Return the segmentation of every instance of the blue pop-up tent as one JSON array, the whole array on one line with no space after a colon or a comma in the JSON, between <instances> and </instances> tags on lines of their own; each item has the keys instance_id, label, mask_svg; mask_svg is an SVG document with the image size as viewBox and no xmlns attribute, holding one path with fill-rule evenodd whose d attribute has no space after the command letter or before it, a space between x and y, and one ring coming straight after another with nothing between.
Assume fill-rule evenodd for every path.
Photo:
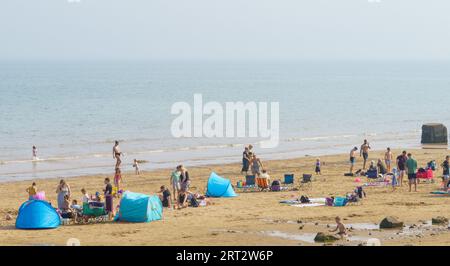
<instances>
[{"instance_id":1,"label":"blue pop-up tent","mask_svg":"<svg viewBox=\"0 0 450 266\"><path fill-rule=\"evenodd\" d=\"M20 205L18 216L16 220L16 228L21 229L51 229L59 227L61 223L60 216L56 211L48 202L40 200L30 200Z\"/></svg>"},{"instance_id":2,"label":"blue pop-up tent","mask_svg":"<svg viewBox=\"0 0 450 266\"><path fill-rule=\"evenodd\" d=\"M139 223L142 222L149 222L162 219L162 213L163 209L161 201L159 197L155 195L148 195L126 191L123 195L120 204L120 208L118 213L115 218L115 221L122 221Z\"/></svg>"},{"instance_id":3,"label":"blue pop-up tent","mask_svg":"<svg viewBox=\"0 0 450 266\"><path fill-rule=\"evenodd\" d=\"M207 186L207 190L206 195L210 197L236 197L237 195L234 190L229 179L226 179L220 176L213 172L212 172L208 180Z\"/></svg>"}]
</instances>

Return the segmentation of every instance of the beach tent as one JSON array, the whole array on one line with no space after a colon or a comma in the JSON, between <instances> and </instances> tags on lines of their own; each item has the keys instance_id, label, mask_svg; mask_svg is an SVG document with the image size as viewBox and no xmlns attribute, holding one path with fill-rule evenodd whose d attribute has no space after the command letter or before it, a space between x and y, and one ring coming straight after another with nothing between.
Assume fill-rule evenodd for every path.
<instances>
[{"instance_id":1,"label":"beach tent","mask_svg":"<svg viewBox=\"0 0 450 266\"><path fill-rule=\"evenodd\" d=\"M163 211L162 203L159 197L155 195L150 196L148 195L126 191L123 195L120 204L120 208L118 213L115 218L115 221L136 222L134 223L143 222L149 222L162 219L162 209Z\"/></svg>"},{"instance_id":2,"label":"beach tent","mask_svg":"<svg viewBox=\"0 0 450 266\"><path fill-rule=\"evenodd\" d=\"M16 222L16 228L23 229L50 229L59 227L61 223L59 214L56 211L48 202L40 200L29 200L21 205Z\"/></svg>"},{"instance_id":3,"label":"beach tent","mask_svg":"<svg viewBox=\"0 0 450 266\"><path fill-rule=\"evenodd\" d=\"M220 176L213 172L212 172L208 180L207 186L207 190L206 195L210 197L233 197L237 196L231 185L231 181Z\"/></svg>"}]
</instances>

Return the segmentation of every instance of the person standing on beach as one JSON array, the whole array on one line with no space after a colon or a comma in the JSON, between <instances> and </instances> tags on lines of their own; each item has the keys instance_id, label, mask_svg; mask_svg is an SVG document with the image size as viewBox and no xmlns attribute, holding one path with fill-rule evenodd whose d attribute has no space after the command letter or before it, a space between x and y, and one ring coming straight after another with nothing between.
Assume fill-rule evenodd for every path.
<instances>
[{"instance_id":1,"label":"person standing on beach","mask_svg":"<svg viewBox=\"0 0 450 266\"><path fill-rule=\"evenodd\" d=\"M38 147L34 146L32 148L32 159L33 161L37 161L38 160L37 153L37 148Z\"/></svg>"},{"instance_id":2,"label":"person standing on beach","mask_svg":"<svg viewBox=\"0 0 450 266\"><path fill-rule=\"evenodd\" d=\"M242 168L241 172L242 174L245 173L245 175L248 175L248 173L250 165L250 154L248 146L247 148L246 146L243 153L242 164Z\"/></svg>"},{"instance_id":3,"label":"person standing on beach","mask_svg":"<svg viewBox=\"0 0 450 266\"><path fill-rule=\"evenodd\" d=\"M66 180L61 179L59 184L56 190L57 196L58 209L62 209L65 203L65 196L68 196L70 199L71 194L71 190L69 185L64 181Z\"/></svg>"},{"instance_id":4,"label":"person standing on beach","mask_svg":"<svg viewBox=\"0 0 450 266\"><path fill-rule=\"evenodd\" d=\"M368 153L371 148L367 140L365 139L363 144L361 145L360 152L360 158L362 155L363 159L363 170L366 170L366 165L368 158L369 154Z\"/></svg>"},{"instance_id":5,"label":"person standing on beach","mask_svg":"<svg viewBox=\"0 0 450 266\"><path fill-rule=\"evenodd\" d=\"M251 164L252 174L256 176L257 177L259 177L261 173L261 170L259 169L263 169L264 171L264 167L261 161L256 155L257 154L253 154L251 160Z\"/></svg>"},{"instance_id":6,"label":"person standing on beach","mask_svg":"<svg viewBox=\"0 0 450 266\"><path fill-rule=\"evenodd\" d=\"M115 167L116 169L120 167L121 161L122 163L121 158L122 152L120 151L119 142L117 141L115 141L115 144L113 148L113 158L117 159L116 160L116 163Z\"/></svg>"},{"instance_id":7,"label":"person standing on beach","mask_svg":"<svg viewBox=\"0 0 450 266\"><path fill-rule=\"evenodd\" d=\"M189 189L191 181L189 175L189 173L186 168L182 165L180 165L179 168L181 172L180 173L180 184L181 190L185 191L189 191Z\"/></svg>"},{"instance_id":8,"label":"person standing on beach","mask_svg":"<svg viewBox=\"0 0 450 266\"><path fill-rule=\"evenodd\" d=\"M407 152L405 151L403 151L401 155L398 156L396 160L399 173L399 176L398 183L401 187L403 184L403 179L406 173L406 162L408 159L407 155L406 157Z\"/></svg>"},{"instance_id":9,"label":"person standing on beach","mask_svg":"<svg viewBox=\"0 0 450 266\"><path fill-rule=\"evenodd\" d=\"M413 158L411 153L408 154L408 159L406 162L407 171L408 175L409 185L409 192L411 192L411 188L413 184L414 186L414 191L417 192L417 181L416 177L417 165L417 161Z\"/></svg>"},{"instance_id":10,"label":"person standing on beach","mask_svg":"<svg viewBox=\"0 0 450 266\"><path fill-rule=\"evenodd\" d=\"M173 196L174 202L177 202L179 192L181 189L180 179L181 175L181 170L179 166L177 166L176 170L171 173L170 182L171 187L172 185L173 191Z\"/></svg>"},{"instance_id":11,"label":"person standing on beach","mask_svg":"<svg viewBox=\"0 0 450 266\"><path fill-rule=\"evenodd\" d=\"M356 159L356 152L358 149L359 148L355 147L350 151L350 173L353 174L353 171Z\"/></svg>"},{"instance_id":12,"label":"person standing on beach","mask_svg":"<svg viewBox=\"0 0 450 266\"><path fill-rule=\"evenodd\" d=\"M445 160L441 165L441 166L443 169L443 186L444 190L448 188L449 183L450 171L450 156L446 156Z\"/></svg>"},{"instance_id":13,"label":"person standing on beach","mask_svg":"<svg viewBox=\"0 0 450 266\"><path fill-rule=\"evenodd\" d=\"M386 152L385 155L385 162L388 174L389 173L391 173L391 166L393 159L393 155L390 148L388 147Z\"/></svg>"},{"instance_id":14,"label":"person standing on beach","mask_svg":"<svg viewBox=\"0 0 450 266\"><path fill-rule=\"evenodd\" d=\"M26 191L29 195L29 200L33 200L36 194L37 194L37 190L38 190L35 182L34 181L30 187L26 189Z\"/></svg>"}]
</instances>

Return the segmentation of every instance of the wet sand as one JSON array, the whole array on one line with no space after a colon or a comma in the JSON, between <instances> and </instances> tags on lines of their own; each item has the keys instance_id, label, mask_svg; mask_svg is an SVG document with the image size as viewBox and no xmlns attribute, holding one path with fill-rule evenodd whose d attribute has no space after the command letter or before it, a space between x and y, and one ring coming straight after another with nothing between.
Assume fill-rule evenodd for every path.
<instances>
[{"instance_id":1,"label":"wet sand","mask_svg":"<svg viewBox=\"0 0 450 266\"><path fill-rule=\"evenodd\" d=\"M440 184L441 168L436 171L435 183L426 183L422 181L418 187L419 192L408 193L407 184L393 192L391 187L366 187L367 198L360 204L343 207L316 207L298 208L279 203L279 201L306 195L311 198L321 198L331 196L342 196L354 190L356 186L367 181L364 177L362 183L355 183L354 177L344 177L343 173L348 171L348 154L321 157L323 164L321 176L314 176L312 186L298 191L241 193L235 198L213 198L211 206L178 210L164 210L164 220L144 224L114 223L63 226L52 230L17 230L14 225L18 207L28 198L25 190L32 181L1 183L2 199L0 203L0 245L65 245L69 238L78 238L82 245L322 245L309 241L316 232L325 232L334 226L334 217L340 216L348 228L353 227L348 240L337 241L334 245L357 245L372 237L380 238L383 245L450 245L450 230L446 226L433 226L428 223L435 216L450 216L450 196L436 196L428 193L437 189ZM155 193L161 185L168 185L171 169L145 172L139 177L130 172L124 174L124 186L127 190L149 194ZM243 180L239 164L230 164L188 168L192 179L192 190L204 193L210 172L214 171L223 176L230 178L234 184L239 180ZM264 162L272 178L283 178L284 173L295 173L297 185L299 177L304 173L313 173L316 157L304 157L296 159L271 161ZM108 175L85 176L68 179L74 198L80 200L82 195L80 191L84 186L90 194L103 190L103 179L107 176L113 178L112 172ZM413 150L420 166L425 166L427 161L436 160L440 165L448 150L437 149ZM404 230L378 230L377 226L383 218L390 215L395 216L406 223ZM55 191L58 179L36 180L39 190L45 191L49 200L56 206L56 195ZM370 159L383 158L383 151L370 153ZM4 218L9 212L14 218L8 221ZM356 168L361 168L362 160L358 158ZM395 150L394 155L400 154L400 150Z\"/></svg>"}]
</instances>

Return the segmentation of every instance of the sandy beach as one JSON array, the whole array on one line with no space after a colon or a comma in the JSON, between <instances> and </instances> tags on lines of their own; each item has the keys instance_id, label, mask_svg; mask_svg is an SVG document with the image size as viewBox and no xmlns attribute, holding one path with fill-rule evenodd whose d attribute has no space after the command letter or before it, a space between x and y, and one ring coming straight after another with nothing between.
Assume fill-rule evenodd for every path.
<instances>
[{"instance_id":1,"label":"sandy beach","mask_svg":"<svg viewBox=\"0 0 450 266\"><path fill-rule=\"evenodd\" d=\"M348 171L348 154L321 157L323 164L321 176L314 176L312 186L298 191L241 193L235 198L213 198L211 206L178 210L165 209L161 221L139 224L111 222L100 224L62 226L53 230L17 230L14 225L18 208L27 198L26 189L32 181L1 183L2 199L0 203L0 245L65 245L69 238L78 238L82 245L267 245L321 245L310 240L318 232L326 232L334 227L334 217L340 216L350 230L348 240L337 241L333 245L357 245L372 237L379 238L383 245L450 245L450 230L445 226L430 225L431 218L438 216L450 216L450 197L431 195L430 192L436 190L440 184L441 168L435 172L435 183L419 183L418 192L409 193L407 184L393 192L391 187L366 187L367 198L361 204L342 207L311 207L301 208L280 204L279 201L306 195L311 198L321 198L331 196L342 196L354 190L356 186L367 181L364 177L362 183L355 183L354 177L344 177L343 173ZM149 194L156 193L161 185L168 185L170 169L145 172L139 177L130 172L124 174L124 186L127 190ZM241 167L238 163L227 165L211 165L203 167L188 168L192 179L191 190L204 193L209 174L213 171L232 180L233 184L244 179L239 173ZM315 157L306 157L287 160L263 161L272 177L282 179L285 173L293 173L296 177L296 184L303 173L313 173ZM90 193L103 190L103 179L107 176L112 178L113 172L108 175L84 176L67 179L75 199L81 199L80 189L84 187ZM438 149L424 149L412 151L421 167L431 160L436 160L440 165L448 150ZM59 179L36 180L39 191L44 190L49 201L56 205L56 187ZM390 215L395 216L406 223L405 229L379 230L377 226L383 218ZM383 157L383 151L370 152L370 161ZM358 158L356 168L362 168L362 159ZM12 214L13 220L6 220L6 214ZM393 150L394 155L400 154L400 150Z\"/></svg>"}]
</instances>

